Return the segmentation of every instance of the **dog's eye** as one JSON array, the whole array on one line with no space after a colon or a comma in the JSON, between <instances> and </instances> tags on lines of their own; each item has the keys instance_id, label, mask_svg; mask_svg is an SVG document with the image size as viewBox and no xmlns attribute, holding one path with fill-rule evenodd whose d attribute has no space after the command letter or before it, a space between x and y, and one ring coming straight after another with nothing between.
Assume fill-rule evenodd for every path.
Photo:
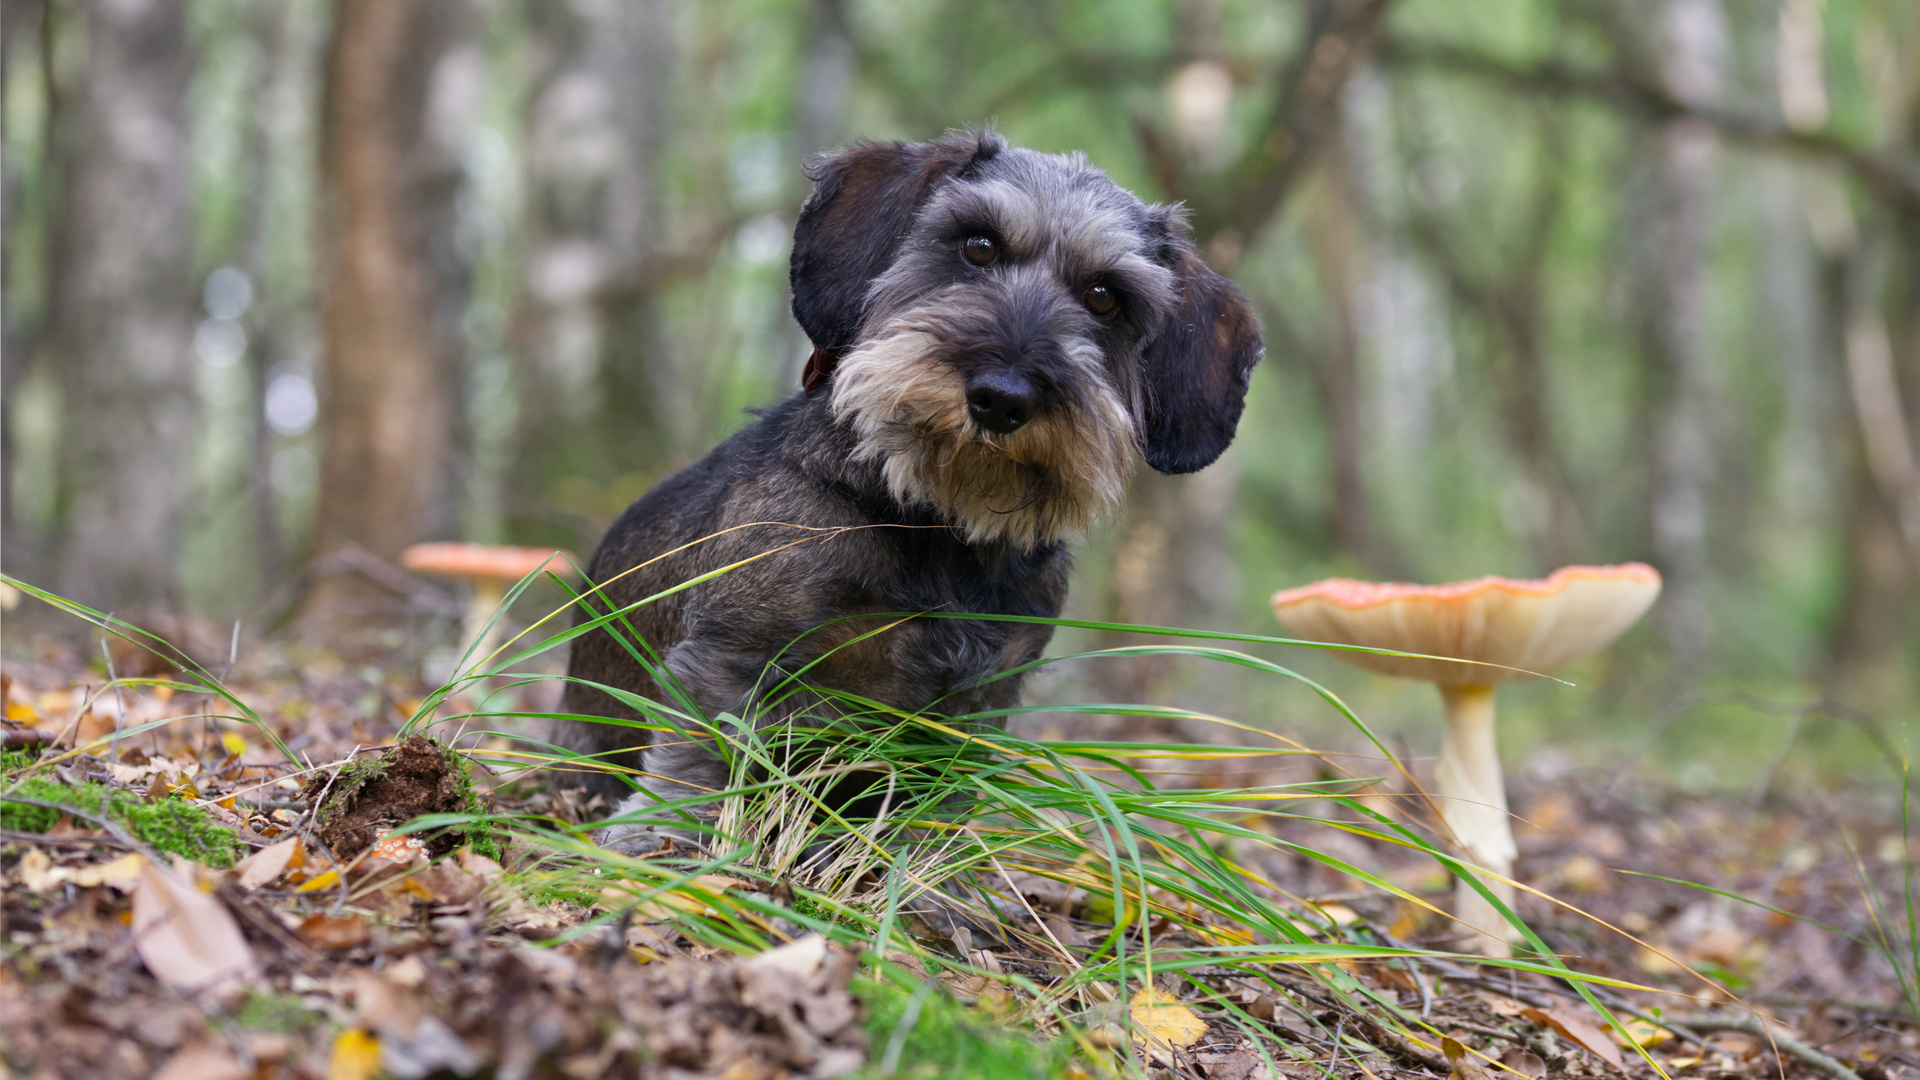
<instances>
[{"instance_id":1,"label":"dog's eye","mask_svg":"<svg viewBox=\"0 0 1920 1080\"><path fill-rule=\"evenodd\" d=\"M1098 316L1110 315L1117 307L1119 302L1117 295L1105 285L1095 285L1088 289L1083 297L1083 303L1091 312Z\"/></svg>"},{"instance_id":2,"label":"dog's eye","mask_svg":"<svg viewBox=\"0 0 1920 1080\"><path fill-rule=\"evenodd\" d=\"M984 267L992 265L997 259L999 253L997 244L990 238L985 236L973 236L966 239L963 245L963 253L966 260L977 266Z\"/></svg>"}]
</instances>

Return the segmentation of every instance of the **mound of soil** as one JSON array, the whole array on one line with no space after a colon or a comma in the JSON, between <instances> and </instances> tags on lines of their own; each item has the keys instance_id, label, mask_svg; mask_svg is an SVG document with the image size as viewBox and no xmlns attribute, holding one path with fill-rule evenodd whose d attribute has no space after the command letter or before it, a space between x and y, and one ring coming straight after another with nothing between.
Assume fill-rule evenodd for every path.
<instances>
[{"instance_id":1,"label":"mound of soil","mask_svg":"<svg viewBox=\"0 0 1920 1080\"><path fill-rule=\"evenodd\" d=\"M461 812L469 809L463 762L458 756L423 735L414 735L375 758L354 760L341 768L337 775L320 774L311 779L302 795L313 802L317 819L316 835L338 859L351 859L375 843L384 832L422 815ZM460 842L460 834L442 833L427 839L429 851L436 857L447 853Z\"/></svg>"}]
</instances>

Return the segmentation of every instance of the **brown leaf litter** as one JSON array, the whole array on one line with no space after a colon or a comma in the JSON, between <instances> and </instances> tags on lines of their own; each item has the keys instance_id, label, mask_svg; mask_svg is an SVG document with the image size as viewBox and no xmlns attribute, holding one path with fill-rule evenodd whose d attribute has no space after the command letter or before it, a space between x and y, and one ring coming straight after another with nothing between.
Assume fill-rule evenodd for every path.
<instances>
[{"instance_id":1,"label":"brown leaf litter","mask_svg":"<svg viewBox=\"0 0 1920 1080\"><path fill-rule=\"evenodd\" d=\"M197 694L89 692L83 668L5 681L7 722L34 731L92 723L64 743L109 740L58 765L59 775L153 798L189 798L221 812L256 851L225 874L158 863L78 818L37 837L0 837L0 898L6 921L0 965L0 1056L15 1075L34 1077L366 1078L461 1075L759 1080L841 1075L866 1060L859 1002L847 990L858 957L806 937L756 958L739 959L678 934L672 922L751 882L717 874L639 905L617 888L605 898L644 923L578 934L591 906L528 896L500 866L445 837L393 837L387 831L418 814L464 811L458 764L425 739L370 752L411 713L422 689L398 676L375 680L318 662L252 677L241 693L321 767L299 774L242 725L169 724L129 747L119 727L206 711ZM1532 788L1516 785L1523 873L1679 960L1715 965L1748 987L1744 1006L1585 919L1523 899L1525 915L1577 968L1667 986L1663 997L1604 990L1603 1000L1642 1011L1665 1008L1672 1030L1621 1014L1617 1030L1560 982L1443 961L1343 962L1333 975L1410 1019L1398 1026L1358 1011L1300 968L1270 967L1264 976L1204 965L1094 996L1086 1042L1179 1080L1476 1080L1510 1074L1537 1080L1658 1080L1640 1047L1674 1080L1812 1080L1840 1076L1800 1050L1846 1063L1864 1080L1920 1078L1920 1038L1885 993L1889 982L1855 946L1694 891L1615 870L1674 871L1842 926L1857 890L1840 837L1857 835L1865 873L1885 887L1908 852L1832 806L1744 814L1709 800L1622 798L1563 783ZM1018 889L1042 921L1018 928L1031 940L964 950L980 972L941 982L982 1005L981 1024L1031 1005L1020 977L1045 989L1107 939L1114 915L1062 883L1023 879ZM1448 924L1307 861L1250 865L1306 903L1341 941L1449 946ZM1431 899L1446 892L1424 869L1359 843L1339 854ZM581 820L594 812L564 790L525 793L501 809ZM1153 956L1225 942L1155 923ZM339 760L382 764L342 790ZM313 810L339 796L340 814L315 823ZM1330 844L1324 827L1300 841Z\"/></svg>"}]
</instances>

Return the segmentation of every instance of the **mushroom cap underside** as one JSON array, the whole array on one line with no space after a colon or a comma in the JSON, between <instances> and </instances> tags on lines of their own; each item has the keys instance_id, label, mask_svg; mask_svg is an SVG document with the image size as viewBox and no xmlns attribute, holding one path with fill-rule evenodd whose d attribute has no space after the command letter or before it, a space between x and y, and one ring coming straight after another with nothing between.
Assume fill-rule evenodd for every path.
<instances>
[{"instance_id":1,"label":"mushroom cap underside","mask_svg":"<svg viewBox=\"0 0 1920 1080\"><path fill-rule=\"evenodd\" d=\"M1435 586L1333 579L1277 593L1272 601L1276 616L1294 635L1319 641L1477 661L1466 663L1340 651L1341 659L1376 672L1448 685L1485 685L1549 672L1600 650L1637 621L1658 597L1662 581L1657 571L1641 562L1610 566L1567 566L1538 581L1493 577Z\"/></svg>"},{"instance_id":2,"label":"mushroom cap underside","mask_svg":"<svg viewBox=\"0 0 1920 1080\"><path fill-rule=\"evenodd\" d=\"M454 577L517 580L544 568L565 576L573 575L576 559L567 551L549 547L523 547L451 542L413 544L402 555L403 566L411 571Z\"/></svg>"}]
</instances>

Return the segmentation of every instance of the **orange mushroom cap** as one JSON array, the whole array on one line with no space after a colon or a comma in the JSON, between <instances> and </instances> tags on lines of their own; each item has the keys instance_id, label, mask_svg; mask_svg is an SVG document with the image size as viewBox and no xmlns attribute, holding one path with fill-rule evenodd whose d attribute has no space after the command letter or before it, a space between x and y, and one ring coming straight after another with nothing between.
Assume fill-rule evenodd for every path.
<instances>
[{"instance_id":1,"label":"orange mushroom cap","mask_svg":"<svg viewBox=\"0 0 1920 1080\"><path fill-rule=\"evenodd\" d=\"M1640 562L1612 566L1566 566L1540 580L1514 580L1495 576L1436 586L1331 579L1274 594L1272 602L1276 616L1291 632L1313 640L1478 661L1472 664L1341 651L1343 660L1379 673L1425 680L1444 686L1484 685L1551 671L1600 650L1637 621L1660 595L1660 573Z\"/></svg>"},{"instance_id":2,"label":"orange mushroom cap","mask_svg":"<svg viewBox=\"0 0 1920 1080\"><path fill-rule=\"evenodd\" d=\"M525 547L446 542L416 544L406 549L401 557L403 566L412 571L450 577L485 578L516 581L542 568L564 575L572 575L576 559L567 551L549 547Z\"/></svg>"}]
</instances>

